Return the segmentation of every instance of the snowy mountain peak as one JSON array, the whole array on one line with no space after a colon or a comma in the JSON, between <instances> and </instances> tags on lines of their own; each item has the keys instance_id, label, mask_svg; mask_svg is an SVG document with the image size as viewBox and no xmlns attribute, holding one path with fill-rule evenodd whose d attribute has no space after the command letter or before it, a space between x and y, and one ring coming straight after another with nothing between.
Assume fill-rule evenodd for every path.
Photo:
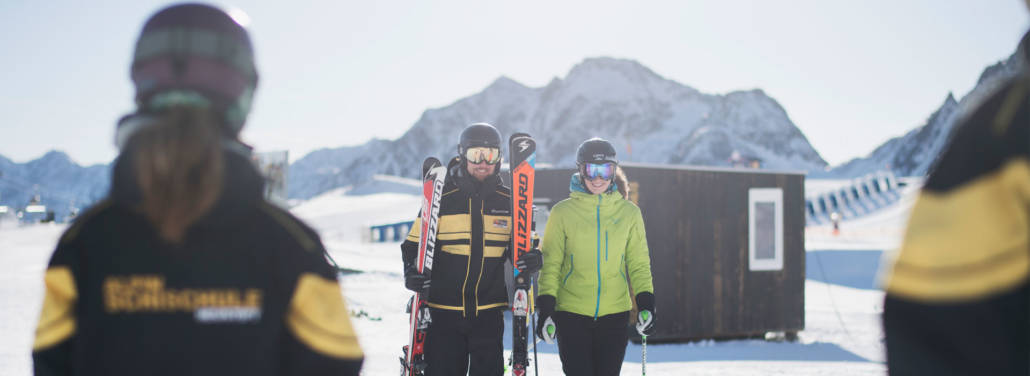
<instances>
[{"instance_id":1,"label":"snowy mountain peak","mask_svg":"<svg viewBox=\"0 0 1030 376\"><path fill-rule=\"evenodd\" d=\"M827 175L839 177L853 177L884 169L889 169L899 176L922 176L926 174L946 144L956 124L1005 83L1022 72L1026 63L1018 49L1008 58L985 68L979 77L977 85L958 101L950 91L941 105L928 117L926 122L902 136L887 141L864 158L857 158L833 169Z\"/></svg>"},{"instance_id":2,"label":"snowy mountain peak","mask_svg":"<svg viewBox=\"0 0 1030 376\"><path fill-rule=\"evenodd\" d=\"M727 99L741 98L745 98L755 100L772 100L762 89L756 88L755 89L745 90L737 90L726 94Z\"/></svg>"},{"instance_id":3,"label":"snowy mountain peak","mask_svg":"<svg viewBox=\"0 0 1030 376\"><path fill-rule=\"evenodd\" d=\"M40 168L47 167L45 168L64 167L76 165L67 154L61 151L51 150L39 158L29 162L28 164Z\"/></svg>"},{"instance_id":4,"label":"snowy mountain peak","mask_svg":"<svg viewBox=\"0 0 1030 376\"><path fill-rule=\"evenodd\" d=\"M643 85L655 81L663 80L665 79L638 62L631 60L606 57L587 58L573 67L566 76L566 85L575 85L581 81L591 81L602 80L623 82L628 86Z\"/></svg>"},{"instance_id":5,"label":"snowy mountain peak","mask_svg":"<svg viewBox=\"0 0 1030 376\"><path fill-rule=\"evenodd\" d=\"M481 92L461 99L446 107L428 110L401 138L372 147L357 146L313 153L297 161L290 169L290 197L307 198L332 189L362 182L378 174L416 178L422 159L431 155L445 160L454 155L458 134L466 125L476 122L487 122L495 125L504 137L516 131L528 132L538 139L538 160L558 166L573 166L575 149L582 140L596 136L611 140L624 156L621 160L632 162L729 166L734 152L761 160L765 168L795 170L822 170L827 165L791 121L778 103L759 89L720 95L709 95L662 77L636 61L616 58L600 57L584 60L571 69L565 78L555 78L544 88L530 88L505 77L498 78Z\"/></svg>"},{"instance_id":6,"label":"snowy mountain peak","mask_svg":"<svg viewBox=\"0 0 1030 376\"><path fill-rule=\"evenodd\" d=\"M524 85L505 76L501 76L491 83L483 92L494 92L517 91L531 90L530 88Z\"/></svg>"},{"instance_id":7,"label":"snowy mountain peak","mask_svg":"<svg viewBox=\"0 0 1030 376\"><path fill-rule=\"evenodd\" d=\"M1021 51L1017 50L1008 58L998 62L984 69L984 70L978 79L977 85L990 84L996 77L1003 76L1010 76L1023 68L1027 63Z\"/></svg>"},{"instance_id":8,"label":"snowy mountain peak","mask_svg":"<svg viewBox=\"0 0 1030 376\"><path fill-rule=\"evenodd\" d=\"M645 66L634 60L609 57L594 57L588 58L577 64L571 69L568 75L570 78L575 76L584 72L605 71L618 72L624 74L649 74L657 77L658 75Z\"/></svg>"},{"instance_id":9,"label":"snowy mountain peak","mask_svg":"<svg viewBox=\"0 0 1030 376\"><path fill-rule=\"evenodd\" d=\"M50 150L38 159L49 160L70 160L70 158L67 154L62 151L56 150Z\"/></svg>"}]
</instances>

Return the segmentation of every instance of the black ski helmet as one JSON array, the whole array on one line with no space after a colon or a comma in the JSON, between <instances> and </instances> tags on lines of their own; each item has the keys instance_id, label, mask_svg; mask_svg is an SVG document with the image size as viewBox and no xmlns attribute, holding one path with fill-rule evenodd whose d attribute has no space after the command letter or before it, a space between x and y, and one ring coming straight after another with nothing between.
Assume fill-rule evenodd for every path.
<instances>
[{"instance_id":1,"label":"black ski helmet","mask_svg":"<svg viewBox=\"0 0 1030 376\"><path fill-rule=\"evenodd\" d=\"M464 162L465 156L465 152L468 148L475 147L491 147L500 149L501 139L500 134L495 127L487 123L476 123L468 126L461 132L458 148L459 155Z\"/></svg>"},{"instance_id":2,"label":"black ski helmet","mask_svg":"<svg viewBox=\"0 0 1030 376\"><path fill-rule=\"evenodd\" d=\"M131 76L136 92L135 99L138 113L159 113L168 107L185 105L211 108L222 117L226 135L234 138L242 128L250 110L252 98L258 79L251 42L245 27L225 11L209 5L199 4L179 4L167 7L152 15L145 23L136 44L131 67ZM234 12L239 19L243 14Z\"/></svg>"},{"instance_id":3,"label":"black ski helmet","mask_svg":"<svg viewBox=\"0 0 1030 376\"><path fill-rule=\"evenodd\" d=\"M576 161L578 166L586 163L601 163L610 162L618 164L616 157L616 152L611 143L603 139L595 137L587 140L580 144L577 150L577 156Z\"/></svg>"}]
</instances>

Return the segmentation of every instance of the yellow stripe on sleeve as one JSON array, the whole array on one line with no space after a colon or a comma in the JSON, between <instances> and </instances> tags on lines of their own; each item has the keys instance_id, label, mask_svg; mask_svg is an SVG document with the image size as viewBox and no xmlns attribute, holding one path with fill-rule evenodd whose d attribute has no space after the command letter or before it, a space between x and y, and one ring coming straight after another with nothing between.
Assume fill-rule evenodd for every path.
<instances>
[{"instance_id":1,"label":"yellow stripe on sleeve","mask_svg":"<svg viewBox=\"0 0 1030 376\"><path fill-rule=\"evenodd\" d=\"M359 345L349 317L349 313L337 282L309 273L305 273L300 276L286 319L287 327L301 342L317 352L331 357L347 359L357 359L362 357L363 353Z\"/></svg>"},{"instance_id":2,"label":"yellow stripe on sleeve","mask_svg":"<svg viewBox=\"0 0 1030 376\"><path fill-rule=\"evenodd\" d=\"M888 292L917 300L931 302L953 302L979 298L1014 287L1026 279L1030 261L1028 254L1030 223L1027 212L1030 195L1030 166L1024 158L1007 162L995 172L943 193L923 191L917 199L900 249L885 281Z\"/></svg>"},{"instance_id":3,"label":"yellow stripe on sleeve","mask_svg":"<svg viewBox=\"0 0 1030 376\"><path fill-rule=\"evenodd\" d=\"M74 309L77 298L77 291L72 271L67 267L59 266L50 268L46 271L44 279L45 285L45 295L39 321L35 334L35 340L33 346L33 351L45 350L70 338L76 332L76 323Z\"/></svg>"}]
</instances>

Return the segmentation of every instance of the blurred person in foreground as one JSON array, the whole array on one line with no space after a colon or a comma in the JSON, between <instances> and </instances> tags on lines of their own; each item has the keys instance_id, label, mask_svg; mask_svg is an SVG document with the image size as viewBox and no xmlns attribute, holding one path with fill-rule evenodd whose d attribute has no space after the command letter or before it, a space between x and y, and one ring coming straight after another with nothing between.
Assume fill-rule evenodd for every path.
<instances>
[{"instance_id":1,"label":"blurred person in foreground","mask_svg":"<svg viewBox=\"0 0 1030 376\"><path fill-rule=\"evenodd\" d=\"M257 78L249 35L236 14L198 3L165 7L147 20L137 41L130 74L136 90L136 112L120 120L115 140L120 150L109 195L76 220L62 236L45 273L45 297L32 351L35 375L357 375L363 358L334 271L325 260L323 247L316 233L290 214L263 199L263 179L251 163L250 149L237 139L248 113Z\"/></svg>"},{"instance_id":2,"label":"blurred person in foreground","mask_svg":"<svg viewBox=\"0 0 1030 376\"><path fill-rule=\"evenodd\" d=\"M891 375L1030 375L1030 317L1027 273L1030 269L1030 110L1030 76L1024 61L1021 73L1004 84L955 126L950 140L929 174L913 208L901 247L884 274L886 293L883 316L888 370ZM1024 36L1018 53L1026 57L1028 36Z\"/></svg>"}]
</instances>

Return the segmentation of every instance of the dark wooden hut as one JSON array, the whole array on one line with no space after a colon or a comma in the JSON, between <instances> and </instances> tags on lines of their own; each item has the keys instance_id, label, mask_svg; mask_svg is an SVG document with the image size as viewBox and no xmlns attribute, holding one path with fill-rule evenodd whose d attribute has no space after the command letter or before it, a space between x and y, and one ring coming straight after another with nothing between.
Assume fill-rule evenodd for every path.
<instances>
[{"instance_id":1,"label":"dark wooden hut","mask_svg":"<svg viewBox=\"0 0 1030 376\"><path fill-rule=\"evenodd\" d=\"M659 317L657 334L648 341L673 342L707 339L759 337L769 332L782 332L791 337L804 328L805 249L804 244L805 206L803 173L748 169L729 169L624 163L623 167L630 181L631 198L643 212L651 256ZM568 197L569 179L574 170L541 168L537 170L535 190L538 203L547 206ZM544 224L538 223L538 229L543 232Z\"/></svg>"}]
</instances>

